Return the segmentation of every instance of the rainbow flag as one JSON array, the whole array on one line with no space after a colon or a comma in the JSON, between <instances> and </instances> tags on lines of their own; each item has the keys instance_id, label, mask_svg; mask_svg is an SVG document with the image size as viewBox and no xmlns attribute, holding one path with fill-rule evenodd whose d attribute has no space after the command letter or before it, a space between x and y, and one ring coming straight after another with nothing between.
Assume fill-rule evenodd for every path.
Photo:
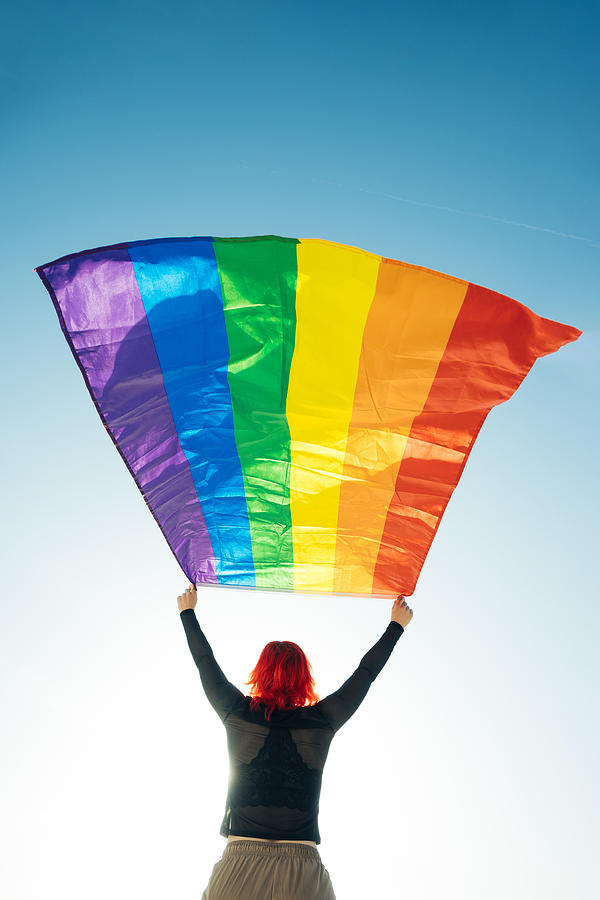
<instances>
[{"instance_id":1,"label":"rainbow flag","mask_svg":"<svg viewBox=\"0 0 600 900\"><path fill-rule=\"evenodd\" d=\"M391 595L412 593L443 514L487 414L515 392L537 358L579 338L580 330L540 317L515 300L457 278L336 243L269 236L242 238L172 238L119 244L69 255L35 269L51 295L64 333L101 418L188 579L192 582L287 590Z\"/></svg>"}]
</instances>

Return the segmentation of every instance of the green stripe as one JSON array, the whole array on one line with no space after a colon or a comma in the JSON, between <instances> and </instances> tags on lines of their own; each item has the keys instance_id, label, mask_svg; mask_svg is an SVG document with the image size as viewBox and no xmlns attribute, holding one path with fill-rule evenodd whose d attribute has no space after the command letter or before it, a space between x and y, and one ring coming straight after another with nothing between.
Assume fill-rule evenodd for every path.
<instances>
[{"instance_id":1,"label":"green stripe","mask_svg":"<svg viewBox=\"0 0 600 900\"><path fill-rule=\"evenodd\" d=\"M214 239L213 244L219 272L230 355L228 378L232 401L235 438L241 464L248 512L257 587L293 589L293 550L290 505L290 434L286 416L286 403L291 362L294 349L296 323L295 306L297 271L296 239L266 238L245 239Z\"/></svg>"}]
</instances>

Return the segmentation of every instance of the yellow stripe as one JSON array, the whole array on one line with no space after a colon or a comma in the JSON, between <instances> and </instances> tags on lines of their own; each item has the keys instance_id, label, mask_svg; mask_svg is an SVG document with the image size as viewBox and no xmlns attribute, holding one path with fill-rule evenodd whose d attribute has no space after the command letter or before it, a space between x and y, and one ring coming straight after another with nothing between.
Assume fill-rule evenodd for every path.
<instances>
[{"instance_id":1,"label":"yellow stripe","mask_svg":"<svg viewBox=\"0 0 600 900\"><path fill-rule=\"evenodd\" d=\"M366 326L354 407L350 424L340 503L339 528L334 587L336 591L369 594L373 591L373 578L388 509L394 494L397 476L414 420L423 410L468 287L467 282L391 260L384 260L380 268L376 292ZM398 547L399 564L404 548ZM427 457L427 446L420 451ZM416 490L427 489L422 483ZM432 431L433 443L437 435Z\"/></svg>"},{"instance_id":2,"label":"yellow stripe","mask_svg":"<svg viewBox=\"0 0 600 900\"><path fill-rule=\"evenodd\" d=\"M298 267L296 303L296 338L291 368L286 410L291 440L291 514L292 518L295 590L333 591L339 498L349 424L351 419L361 346L366 319L374 294L381 257L341 245L319 240L305 240L297 245Z\"/></svg>"}]
</instances>

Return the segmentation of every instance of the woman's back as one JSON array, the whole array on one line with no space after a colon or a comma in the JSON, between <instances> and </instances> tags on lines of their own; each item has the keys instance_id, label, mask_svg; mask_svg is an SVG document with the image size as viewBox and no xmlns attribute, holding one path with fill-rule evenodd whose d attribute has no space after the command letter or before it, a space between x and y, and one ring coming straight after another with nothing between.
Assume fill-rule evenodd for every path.
<instances>
[{"instance_id":1,"label":"woman's back","mask_svg":"<svg viewBox=\"0 0 600 900\"><path fill-rule=\"evenodd\" d=\"M250 711L248 697L244 699L225 719L230 765L229 783L225 814L219 832L225 836L232 834L274 840L278 839L320 841L317 821L323 768L334 732L316 706L273 712L267 723L263 710Z\"/></svg>"},{"instance_id":2,"label":"woman's back","mask_svg":"<svg viewBox=\"0 0 600 900\"><path fill-rule=\"evenodd\" d=\"M319 800L323 770L333 736L354 713L366 695L371 684L389 657L404 627L392 620L376 644L365 655L356 670L339 689L314 705L273 711L268 719L263 708L250 709L251 698L244 695L225 678L199 625L193 609L186 609L181 612L182 623L207 696L226 728L230 765L226 807L220 830L224 837L232 834L269 840L320 841L318 825Z\"/></svg>"}]
</instances>

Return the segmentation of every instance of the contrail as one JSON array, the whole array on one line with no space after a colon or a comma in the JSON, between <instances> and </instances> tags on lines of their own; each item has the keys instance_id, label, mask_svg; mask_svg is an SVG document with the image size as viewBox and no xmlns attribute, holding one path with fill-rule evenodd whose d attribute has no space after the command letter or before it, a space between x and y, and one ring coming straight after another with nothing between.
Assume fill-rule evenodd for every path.
<instances>
[{"instance_id":1,"label":"contrail","mask_svg":"<svg viewBox=\"0 0 600 900\"><path fill-rule=\"evenodd\" d=\"M409 198L381 191L377 191L361 187L351 186L331 180L309 176L303 176L315 184L327 184L345 190L351 190L364 193L415 206L433 209L495 222L553 235L559 237L579 241L596 248L600 247L600 243L590 238L545 227L530 224L488 214L459 209ZM289 173L270 169L269 174L289 177ZM252 168L245 164L241 164L243 168ZM294 177L304 177L296 175Z\"/></svg>"},{"instance_id":2,"label":"contrail","mask_svg":"<svg viewBox=\"0 0 600 900\"><path fill-rule=\"evenodd\" d=\"M380 196L403 203L445 211L467 216L488 220L550 234L560 237L580 241L594 247L600 247L600 243L583 236L563 232L553 229L508 219L492 215L449 207L412 199L359 187L354 189L364 193Z\"/></svg>"}]
</instances>

